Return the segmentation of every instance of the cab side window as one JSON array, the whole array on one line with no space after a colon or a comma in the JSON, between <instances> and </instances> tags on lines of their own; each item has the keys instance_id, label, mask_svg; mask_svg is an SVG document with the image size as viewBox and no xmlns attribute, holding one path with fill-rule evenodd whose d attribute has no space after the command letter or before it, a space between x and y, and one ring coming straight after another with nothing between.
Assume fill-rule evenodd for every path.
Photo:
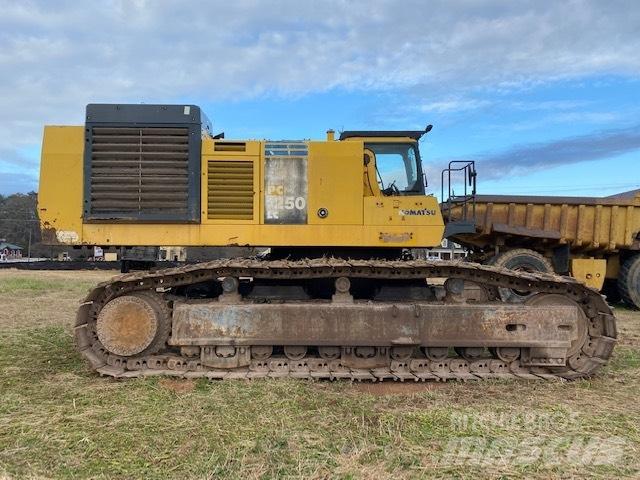
<instances>
[{"instance_id":1,"label":"cab side window","mask_svg":"<svg viewBox=\"0 0 640 480\"><path fill-rule=\"evenodd\" d=\"M396 191L400 194L412 192L416 192L420 193L420 186L416 153L415 146L410 144L404 144L384 143L372 144L366 144L366 148L371 149L375 154L378 182L381 190L386 191Z\"/></svg>"}]
</instances>

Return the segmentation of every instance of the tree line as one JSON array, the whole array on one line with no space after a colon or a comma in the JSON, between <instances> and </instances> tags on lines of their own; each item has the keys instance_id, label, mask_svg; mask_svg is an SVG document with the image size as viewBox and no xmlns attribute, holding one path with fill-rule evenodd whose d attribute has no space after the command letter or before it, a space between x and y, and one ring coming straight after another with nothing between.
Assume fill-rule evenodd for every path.
<instances>
[{"instance_id":1,"label":"tree line","mask_svg":"<svg viewBox=\"0 0 640 480\"><path fill-rule=\"evenodd\" d=\"M26 194L18 193L7 195L0 195L0 239L4 239L8 242L19 246L23 248L23 257L28 255L29 246L31 246L31 256L48 256L51 250L41 244L41 234L37 209L37 192L30 192Z\"/></svg>"}]
</instances>

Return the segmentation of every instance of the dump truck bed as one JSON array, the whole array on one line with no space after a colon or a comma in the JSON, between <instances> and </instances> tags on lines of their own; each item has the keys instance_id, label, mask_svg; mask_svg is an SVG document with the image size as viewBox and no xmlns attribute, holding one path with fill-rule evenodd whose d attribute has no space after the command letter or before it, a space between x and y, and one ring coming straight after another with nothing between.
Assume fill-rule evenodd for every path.
<instances>
[{"instance_id":1,"label":"dump truck bed","mask_svg":"<svg viewBox=\"0 0 640 480\"><path fill-rule=\"evenodd\" d=\"M508 238L510 244L531 248L538 248L543 241L547 249L559 245L569 245L571 251L586 253L593 255L616 252L622 249L640 250L640 192L630 196L627 192L613 197L565 197L543 196L493 195L480 195L476 197L474 221L476 228L475 233L458 234L452 237L454 241L473 248L485 248L496 244L498 238ZM462 207L453 206L448 212L445 208L443 214L450 220L459 220L462 215Z\"/></svg>"}]
</instances>

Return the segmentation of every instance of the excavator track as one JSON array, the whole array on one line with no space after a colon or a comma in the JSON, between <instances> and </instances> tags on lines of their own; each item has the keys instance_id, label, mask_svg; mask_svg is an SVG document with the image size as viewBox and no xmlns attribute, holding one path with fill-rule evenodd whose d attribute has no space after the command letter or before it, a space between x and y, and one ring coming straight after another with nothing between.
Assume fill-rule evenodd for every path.
<instances>
[{"instance_id":1,"label":"excavator track","mask_svg":"<svg viewBox=\"0 0 640 480\"><path fill-rule=\"evenodd\" d=\"M79 309L74 329L77 348L95 371L104 376L127 378L159 375L184 378L239 379L267 378L344 379L355 381L433 381L519 378L524 379L567 380L592 376L610 358L616 342L616 323L612 310L598 292L569 277L522 272L465 262L320 259L297 261L283 260L273 261L246 259L219 260L150 272L139 272L121 275L99 285L89 293ZM229 347L238 351L252 349L248 364L233 368L209 367L204 359L211 346L178 348L163 341L135 354L135 346L121 345L110 350L103 345L109 338L104 319L110 319L108 310L120 296L134 303L139 301L161 321L155 329L170 332L175 307L191 302L175 294L182 287L227 279L249 278L292 283L320 279L369 279L373 281L404 280L426 281L431 286L438 279L451 279L480 289L482 298L475 301L466 299L460 288L432 287L441 293L426 302L417 302L414 309L435 307L444 312L452 311L464 312L475 305L490 312L509 307L500 300L499 287L530 292L539 313L546 305L567 302L578 307L580 314L580 333L559 365L553 358L540 360L533 365L517 349L499 348L479 348L470 356L471 349L458 348L454 338L448 348L427 349L416 346L377 347L371 351L384 360L382 364L361 367L344 361L344 352L351 353L358 349L349 344L332 347L313 346L284 349L277 345L242 347L240 342ZM235 291L228 295L230 305L248 305L259 310L261 304L243 298ZM394 312L411 304L411 300L403 302L382 302ZM354 305L365 309L378 302L356 301ZM224 295L212 300L220 308L228 301ZM335 292L348 297L348 291L339 292L339 280ZM320 303L328 308L340 301Z\"/></svg>"}]
</instances>

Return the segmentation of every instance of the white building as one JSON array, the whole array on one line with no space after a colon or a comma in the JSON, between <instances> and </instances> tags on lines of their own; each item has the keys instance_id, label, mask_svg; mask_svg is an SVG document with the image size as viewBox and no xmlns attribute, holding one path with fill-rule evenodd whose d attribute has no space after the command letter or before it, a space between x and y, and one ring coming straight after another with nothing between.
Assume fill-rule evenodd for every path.
<instances>
[{"instance_id":1,"label":"white building","mask_svg":"<svg viewBox=\"0 0 640 480\"><path fill-rule=\"evenodd\" d=\"M464 258L468 255L468 252L462 247L456 243L448 240L449 239L443 239L439 247L416 249L411 250L412 254L416 259L439 260L454 260Z\"/></svg>"}]
</instances>

